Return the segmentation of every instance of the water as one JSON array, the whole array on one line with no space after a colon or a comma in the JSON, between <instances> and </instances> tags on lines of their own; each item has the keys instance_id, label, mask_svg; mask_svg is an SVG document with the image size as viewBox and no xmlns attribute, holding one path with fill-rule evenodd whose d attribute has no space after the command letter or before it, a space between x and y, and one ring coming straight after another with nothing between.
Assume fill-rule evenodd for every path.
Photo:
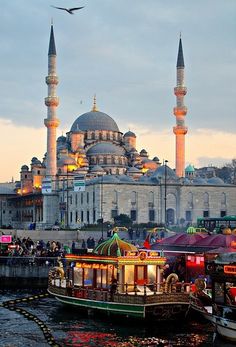
<instances>
[{"instance_id":1,"label":"water","mask_svg":"<svg viewBox=\"0 0 236 347\"><path fill-rule=\"evenodd\" d=\"M49 297L44 299L23 303L18 303L17 306L22 308L37 317L44 322L46 327L50 328L52 334L55 340L51 341L48 337L46 339L40 326L34 321L26 319L22 314L0 306L0 347L46 347L50 345L54 345L80 347L94 346L99 347L137 347L141 346L162 347L175 347L179 346L188 347L206 347L213 346L213 339L214 329L209 322L189 319L185 322L175 322L162 324L158 323L153 324L133 323L129 320L124 320L116 321L101 316L91 317L86 312L82 313L73 307L67 308L53 298ZM18 291L16 292L1 292L0 302L33 295L29 292ZM217 338L214 346L229 347L234 345L225 342Z\"/></svg>"}]
</instances>

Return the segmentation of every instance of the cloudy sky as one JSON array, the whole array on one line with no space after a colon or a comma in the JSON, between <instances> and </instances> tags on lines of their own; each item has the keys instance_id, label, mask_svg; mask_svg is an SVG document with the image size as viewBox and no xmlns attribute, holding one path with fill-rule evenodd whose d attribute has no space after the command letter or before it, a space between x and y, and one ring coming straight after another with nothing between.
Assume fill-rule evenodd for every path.
<instances>
[{"instance_id":1,"label":"cloudy sky","mask_svg":"<svg viewBox=\"0 0 236 347\"><path fill-rule=\"evenodd\" d=\"M47 75L47 57L51 18L53 19L57 53L57 72L60 81L57 91L60 100L57 115L61 122L57 135L65 134L78 116L91 109L93 96L96 92L98 108L112 117L118 124L120 131L125 132L130 129L137 134L137 150L145 148L151 157L158 156L160 160L168 159L171 167L175 166L175 139L172 129L175 124L175 118L172 112L175 102L173 90L176 84L176 64L179 36L180 31L182 36L185 64L185 81L188 92L185 98L185 103L188 108L186 123L189 129L186 138L186 165L191 162L197 167L205 165L222 165L229 162L236 157L236 38L236 0L201 0L197 1L181 0L40 0L1 0L0 41L0 99L0 145L1 165L0 178L1 182L19 178L20 167L24 164L29 165L34 155L41 160L46 150L46 129L42 123L47 114L44 99L47 95L47 87L44 80ZM86 6L73 16L50 5L62 7Z\"/></svg>"}]
</instances>

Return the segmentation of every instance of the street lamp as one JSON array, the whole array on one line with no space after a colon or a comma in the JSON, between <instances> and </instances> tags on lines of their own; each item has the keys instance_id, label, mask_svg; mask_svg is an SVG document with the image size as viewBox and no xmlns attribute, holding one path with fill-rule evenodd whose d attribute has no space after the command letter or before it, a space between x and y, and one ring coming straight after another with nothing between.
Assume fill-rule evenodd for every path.
<instances>
[{"instance_id":1,"label":"street lamp","mask_svg":"<svg viewBox=\"0 0 236 347\"><path fill-rule=\"evenodd\" d=\"M101 177L101 208L100 212L101 210L101 214L100 216L101 220L102 236L102 240L103 238L103 174Z\"/></svg>"},{"instance_id":2,"label":"street lamp","mask_svg":"<svg viewBox=\"0 0 236 347\"><path fill-rule=\"evenodd\" d=\"M167 208L166 210L167 206L167 166L168 160L165 160L164 163L164 214L165 228L167 225Z\"/></svg>"}]
</instances>

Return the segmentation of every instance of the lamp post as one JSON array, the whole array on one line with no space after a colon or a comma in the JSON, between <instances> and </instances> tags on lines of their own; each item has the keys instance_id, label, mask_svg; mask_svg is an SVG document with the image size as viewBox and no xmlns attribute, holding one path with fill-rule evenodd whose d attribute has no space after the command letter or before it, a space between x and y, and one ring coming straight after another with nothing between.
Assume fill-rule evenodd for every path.
<instances>
[{"instance_id":1,"label":"lamp post","mask_svg":"<svg viewBox=\"0 0 236 347\"><path fill-rule=\"evenodd\" d=\"M101 220L102 236L102 240L103 238L103 174L101 177L101 214L100 216Z\"/></svg>"},{"instance_id":2,"label":"lamp post","mask_svg":"<svg viewBox=\"0 0 236 347\"><path fill-rule=\"evenodd\" d=\"M167 166L168 160L165 160L164 163L164 216L165 228L167 225L167 212L166 208L167 206Z\"/></svg>"}]
</instances>

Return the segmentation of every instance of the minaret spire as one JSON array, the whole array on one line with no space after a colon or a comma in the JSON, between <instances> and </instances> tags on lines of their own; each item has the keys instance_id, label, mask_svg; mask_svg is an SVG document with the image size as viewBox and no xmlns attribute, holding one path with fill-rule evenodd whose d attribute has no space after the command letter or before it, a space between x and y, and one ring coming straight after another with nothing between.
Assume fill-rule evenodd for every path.
<instances>
[{"instance_id":1,"label":"minaret spire","mask_svg":"<svg viewBox=\"0 0 236 347\"><path fill-rule=\"evenodd\" d=\"M177 85L174 89L174 93L176 96L176 107L174 107L173 112L176 118L176 125L173 129L173 131L176 136L176 175L179 177L184 177L185 169L185 136L188 130L185 124L185 117L187 113L187 109L184 103L184 97L187 93L187 89L184 84L184 67L185 69L183 52L181 35L180 34L177 62L176 69L177 67Z\"/></svg>"},{"instance_id":2,"label":"minaret spire","mask_svg":"<svg viewBox=\"0 0 236 347\"><path fill-rule=\"evenodd\" d=\"M98 111L96 101L96 93L93 98L93 106L92 111L94 112Z\"/></svg>"},{"instance_id":3,"label":"minaret spire","mask_svg":"<svg viewBox=\"0 0 236 347\"><path fill-rule=\"evenodd\" d=\"M58 83L58 78L56 72L56 50L55 41L54 37L53 24L51 24L51 28L49 44L48 55L48 75L46 78L46 83L48 86L48 95L45 99L45 104L47 107L47 117L44 121L44 123L47 128L47 149L46 172L46 176L55 176L57 172L56 151L56 129L59 125L59 121L56 116L56 108L59 104L59 100L56 94L56 87Z\"/></svg>"}]
</instances>

